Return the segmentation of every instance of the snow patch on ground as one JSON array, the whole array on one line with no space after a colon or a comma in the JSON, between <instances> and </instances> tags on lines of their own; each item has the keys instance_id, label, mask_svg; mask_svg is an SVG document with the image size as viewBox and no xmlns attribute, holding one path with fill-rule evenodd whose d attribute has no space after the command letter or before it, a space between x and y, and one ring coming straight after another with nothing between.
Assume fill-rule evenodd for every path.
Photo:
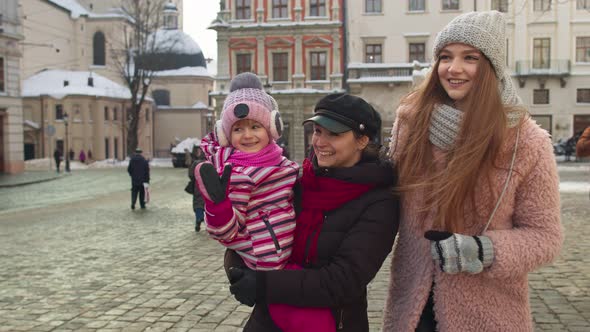
<instances>
[{"instance_id":1,"label":"snow patch on ground","mask_svg":"<svg viewBox=\"0 0 590 332\"><path fill-rule=\"evenodd\" d=\"M583 182L563 181L565 182L560 182L559 187L560 193L588 193L590 190L590 182Z\"/></svg>"},{"instance_id":2,"label":"snow patch on ground","mask_svg":"<svg viewBox=\"0 0 590 332\"><path fill-rule=\"evenodd\" d=\"M95 161L87 164L76 161L70 161L70 170L98 169L109 168L127 168L129 161L129 159L122 160L108 159L107 160ZM53 159L47 158L43 158L41 159L34 159L25 161L25 170L32 171L51 170L56 168ZM173 166L171 158L154 158L148 161L151 167L165 168L169 167L172 168ZM60 170L65 170L65 161L60 162Z\"/></svg>"}]
</instances>

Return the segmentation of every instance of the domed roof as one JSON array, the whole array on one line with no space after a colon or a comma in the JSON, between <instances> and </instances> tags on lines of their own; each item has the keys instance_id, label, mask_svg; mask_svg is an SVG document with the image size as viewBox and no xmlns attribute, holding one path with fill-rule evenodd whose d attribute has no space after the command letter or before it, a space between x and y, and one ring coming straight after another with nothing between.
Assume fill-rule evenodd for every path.
<instances>
[{"instance_id":1,"label":"domed roof","mask_svg":"<svg viewBox=\"0 0 590 332\"><path fill-rule=\"evenodd\" d=\"M206 61L200 46L187 34L180 30L174 29L159 29L149 37L147 45L155 45L156 52L153 57L147 57L153 61L148 61L150 69L155 70L164 70L177 69L185 67L206 67Z\"/></svg>"}]
</instances>

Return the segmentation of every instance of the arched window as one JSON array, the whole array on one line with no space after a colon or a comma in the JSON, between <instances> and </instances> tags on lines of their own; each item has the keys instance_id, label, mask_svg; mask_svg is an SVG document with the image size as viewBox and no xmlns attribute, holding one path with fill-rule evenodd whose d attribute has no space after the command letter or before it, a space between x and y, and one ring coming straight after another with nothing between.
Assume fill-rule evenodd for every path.
<instances>
[{"instance_id":1,"label":"arched window","mask_svg":"<svg viewBox=\"0 0 590 332\"><path fill-rule=\"evenodd\" d=\"M167 90L160 89L158 90L154 90L152 93L153 98L155 101L156 105L161 106L169 106L170 104L170 92Z\"/></svg>"},{"instance_id":2,"label":"arched window","mask_svg":"<svg viewBox=\"0 0 590 332\"><path fill-rule=\"evenodd\" d=\"M105 61L105 37L103 33L99 31L94 34L93 39L93 64L96 65L100 65L104 66L106 64Z\"/></svg>"}]
</instances>

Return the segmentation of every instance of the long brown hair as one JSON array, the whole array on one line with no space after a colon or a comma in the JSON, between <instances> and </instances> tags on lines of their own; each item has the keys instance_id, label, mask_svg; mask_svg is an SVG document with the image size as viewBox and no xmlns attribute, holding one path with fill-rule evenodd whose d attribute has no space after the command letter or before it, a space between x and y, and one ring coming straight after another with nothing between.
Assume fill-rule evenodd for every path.
<instances>
[{"instance_id":1,"label":"long brown hair","mask_svg":"<svg viewBox=\"0 0 590 332\"><path fill-rule=\"evenodd\" d=\"M435 169L429 136L430 121L435 105L444 103L452 105L453 102L440 83L438 72L439 60L436 61L429 77L414 91L402 100L402 104L410 107L412 111L407 123L409 129L408 144L402 148L398 162L401 191L420 190L425 194L425 204L421 210L422 214L434 209L435 213L434 228L453 232L463 232L467 224L464 219L465 203L474 202L474 189L480 174L488 178L507 133L506 109L502 103L494 70L488 59L482 56L475 75L472 88L462 101L463 121L453 148L446 155L446 166L441 170Z\"/></svg>"}]
</instances>

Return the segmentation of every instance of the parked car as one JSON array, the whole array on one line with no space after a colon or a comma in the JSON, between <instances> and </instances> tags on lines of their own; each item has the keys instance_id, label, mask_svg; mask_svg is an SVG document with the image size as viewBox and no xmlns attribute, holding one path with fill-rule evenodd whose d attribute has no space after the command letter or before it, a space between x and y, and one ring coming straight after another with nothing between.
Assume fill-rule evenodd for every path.
<instances>
[{"instance_id":1,"label":"parked car","mask_svg":"<svg viewBox=\"0 0 590 332\"><path fill-rule=\"evenodd\" d=\"M558 156L564 155L566 161L571 161L571 156L575 156L576 145L577 141L581 135L582 132L580 132L569 138L562 138L558 140L558 142L553 144L554 154Z\"/></svg>"}]
</instances>

